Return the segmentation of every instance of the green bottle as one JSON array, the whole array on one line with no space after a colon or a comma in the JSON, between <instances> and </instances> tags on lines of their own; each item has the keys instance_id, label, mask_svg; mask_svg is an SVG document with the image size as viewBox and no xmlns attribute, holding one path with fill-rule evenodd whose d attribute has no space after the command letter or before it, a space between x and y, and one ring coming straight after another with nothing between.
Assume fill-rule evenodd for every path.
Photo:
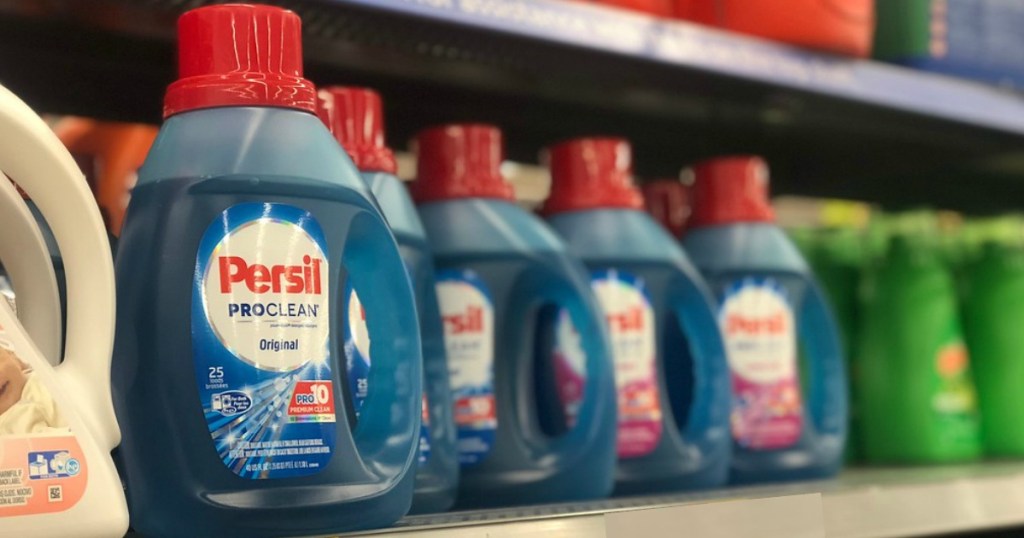
<instances>
[{"instance_id":1,"label":"green bottle","mask_svg":"<svg viewBox=\"0 0 1024 538\"><path fill-rule=\"evenodd\" d=\"M864 456L868 461L919 463L959 461L975 458L981 452L976 396L959 319L956 288L951 273L943 261L935 238L924 234L895 236L879 267L871 272L864 285L864 303L859 353L861 432Z\"/></svg>"},{"instance_id":2,"label":"green bottle","mask_svg":"<svg viewBox=\"0 0 1024 538\"><path fill-rule=\"evenodd\" d=\"M998 456L1024 456L1024 246L1002 243L988 243L970 272L964 311L967 339L972 358L972 365L977 383L982 416L981 429L983 443L987 454Z\"/></svg>"}]
</instances>

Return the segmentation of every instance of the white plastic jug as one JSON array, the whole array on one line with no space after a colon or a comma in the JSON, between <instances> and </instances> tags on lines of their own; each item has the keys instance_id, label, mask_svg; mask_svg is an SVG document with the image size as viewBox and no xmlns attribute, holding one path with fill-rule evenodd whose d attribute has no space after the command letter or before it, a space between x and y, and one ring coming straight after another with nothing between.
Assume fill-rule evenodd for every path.
<instances>
[{"instance_id":1,"label":"white plastic jug","mask_svg":"<svg viewBox=\"0 0 1024 538\"><path fill-rule=\"evenodd\" d=\"M53 367L60 344L59 310L54 324L53 270L33 219L11 183L0 177L0 256L16 287L20 322L6 301L0 301L0 537L122 537L128 528L128 515L123 491L110 454L120 437L111 401L109 378L114 327L114 280L109 246L98 209L76 163L41 119L9 91L0 86L0 170L16 180L38 206L56 238L65 263L67 283L67 339L63 363Z\"/></svg>"}]
</instances>

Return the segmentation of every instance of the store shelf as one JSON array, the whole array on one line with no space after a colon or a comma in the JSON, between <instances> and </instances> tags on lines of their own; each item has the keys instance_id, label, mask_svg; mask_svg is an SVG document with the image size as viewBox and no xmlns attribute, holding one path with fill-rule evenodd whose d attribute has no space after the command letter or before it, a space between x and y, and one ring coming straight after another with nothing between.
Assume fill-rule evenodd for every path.
<instances>
[{"instance_id":1,"label":"store shelf","mask_svg":"<svg viewBox=\"0 0 1024 538\"><path fill-rule=\"evenodd\" d=\"M615 538L699 536L726 536L734 538L806 537L859 538L922 536L1024 525L1024 464L994 463L968 466L854 470L833 481L729 490L709 493L618 500L590 503L447 514L449 515L409 517L394 528L349 536L388 536L427 538L454 538L544 536L567 538Z\"/></svg>"},{"instance_id":2,"label":"store shelf","mask_svg":"<svg viewBox=\"0 0 1024 538\"><path fill-rule=\"evenodd\" d=\"M714 153L757 152L770 158L777 193L837 196L880 202L892 207L928 204L974 212L991 212L1012 208L1024 195L1024 97L980 84L869 62L834 57L682 23L661 20L577 2L554 0L275 0L303 15L308 75L319 83L367 84L381 89L387 102L391 140L399 148L421 127L445 121L485 121L500 124L506 131L511 159L534 163L542 146L565 137L596 133L624 135L635 142L639 174L648 177L676 174L681 166ZM173 30L175 16L208 0L0 0L0 79L42 111L158 122L162 89L174 78Z\"/></svg>"}]
</instances>

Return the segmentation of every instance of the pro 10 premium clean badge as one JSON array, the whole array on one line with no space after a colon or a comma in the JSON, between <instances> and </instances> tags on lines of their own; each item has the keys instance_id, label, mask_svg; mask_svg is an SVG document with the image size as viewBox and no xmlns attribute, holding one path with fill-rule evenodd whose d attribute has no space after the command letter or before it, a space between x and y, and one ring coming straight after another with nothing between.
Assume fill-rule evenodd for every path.
<instances>
[{"instance_id":1,"label":"pro 10 premium clean badge","mask_svg":"<svg viewBox=\"0 0 1024 538\"><path fill-rule=\"evenodd\" d=\"M198 248L193 290L192 327L195 370L202 406L212 439L224 464L238 476L253 479L295 477L317 473L329 462L334 448L336 415L329 341L330 336L328 251L323 231L312 214L293 205L265 203L244 203L227 208L207 229Z\"/></svg>"}]
</instances>

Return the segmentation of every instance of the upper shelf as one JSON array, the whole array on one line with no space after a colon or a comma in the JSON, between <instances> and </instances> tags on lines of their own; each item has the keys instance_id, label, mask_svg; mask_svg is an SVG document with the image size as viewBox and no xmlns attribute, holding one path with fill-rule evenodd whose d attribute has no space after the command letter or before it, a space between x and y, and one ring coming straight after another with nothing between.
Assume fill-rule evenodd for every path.
<instances>
[{"instance_id":1,"label":"upper shelf","mask_svg":"<svg viewBox=\"0 0 1024 538\"><path fill-rule=\"evenodd\" d=\"M543 146L568 137L595 134L617 134L633 140L639 173L645 177L672 175L696 159L723 153L759 153L770 159L776 193L849 197L897 207L927 204L973 212L990 212L1019 207L1024 191L1024 97L980 84L880 64L826 55L700 27L577 2L554 0L281 0L304 18L307 75L319 84L362 84L377 87L386 99L391 144L400 147L420 128L448 120L493 122L504 128L511 159L534 163ZM158 122L162 90L174 78L174 18L187 8L210 2L203 0L93 0L89 2L0 0L0 80L42 111Z\"/></svg>"},{"instance_id":2,"label":"upper shelf","mask_svg":"<svg viewBox=\"0 0 1024 538\"><path fill-rule=\"evenodd\" d=\"M877 62L855 60L814 52L687 23L676 22L578 2L550 0L324 0L324 4L344 5L349 4L457 25L470 29L483 30L583 48L606 54L614 54L656 63L666 69L682 68L712 73L745 81L858 102L1016 134L1024 136L1024 100L1017 94L972 82L900 68Z\"/></svg>"}]
</instances>

